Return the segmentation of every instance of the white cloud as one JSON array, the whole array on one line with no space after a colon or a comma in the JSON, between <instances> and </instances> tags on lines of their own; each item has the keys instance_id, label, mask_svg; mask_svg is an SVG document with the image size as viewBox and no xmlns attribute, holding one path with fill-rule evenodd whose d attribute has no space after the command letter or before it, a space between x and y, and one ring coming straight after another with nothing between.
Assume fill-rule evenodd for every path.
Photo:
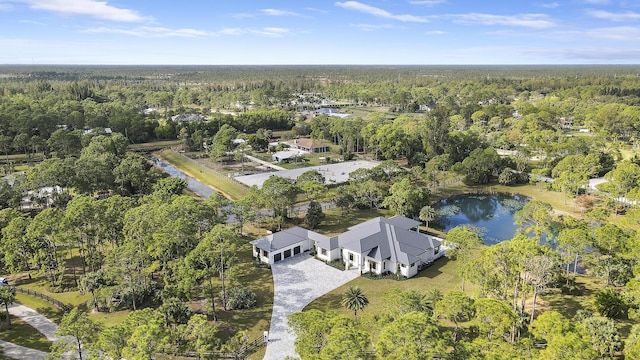
<instances>
[{"instance_id":1,"label":"white cloud","mask_svg":"<svg viewBox=\"0 0 640 360\"><path fill-rule=\"evenodd\" d=\"M585 61L603 61L608 62L615 61L636 62L640 61L640 49L626 49L603 47L586 47L584 48L571 48L549 49L530 49L521 51L524 55L531 56L537 56L557 58L565 60L576 61L576 60Z\"/></svg>"},{"instance_id":2,"label":"white cloud","mask_svg":"<svg viewBox=\"0 0 640 360\"><path fill-rule=\"evenodd\" d=\"M602 5L606 5L611 3L611 0L583 0L583 2L589 4Z\"/></svg>"},{"instance_id":3,"label":"white cloud","mask_svg":"<svg viewBox=\"0 0 640 360\"><path fill-rule=\"evenodd\" d=\"M409 1L410 4L415 5L420 5L433 6L448 2L445 0L415 0L413 1Z\"/></svg>"},{"instance_id":4,"label":"white cloud","mask_svg":"<svg viewBox=\"0 0 640 360\"><path fill-rule=\"evenodd\" d=\"M390 24L375 25L371 24L351 24L348 26L360 29L364 31L373 31L381 29L389 29L396 28L396 27Z\"/></svg>"},{"instance_id":5,"label":"white cloud","mask_svg":"<svg viewBox=\"0 0 640 360\"><path fill-rule=\"evenodd\" d=\"M636 41L640 40L640 28L636 27L623 26L623 27L600 28L590 30L584 33L592 38L608 40L621 41Z\"/></svg>"},{"instance_id":6,"label":"white cloud","mask_svg":"<svg viewBox=\"0 0 640 360\"><path fill-rule=\"evenodd\" d=\"M104 33L124 35L145 38L183 37L188 38L227 36L237 36L249 34L271 37L283 37L290 33L290 29L274 27L266 27L261 29L239 28L224 28L214 32L210 32L201 30L185 28L179 29L174 29L159 27L149 27L143 26L130 29L113 28L103 27L88 29L81 31L85 33Z\"/></svg>"},{"instance_id":7,"label":"white cloud","mask_svg":"<svg viewBox=\"0 0 640 360\"><path fill-rule=\"evenodd\" d=\"M393 14L385 10L355 1L348 1L344 2L336 2L335 5L343 8L360 12L376 16L395 20L403 22L427 22L428 20L423 17L412 15L399 15Z\"/></svg>"},{"instance_id":8,"label":"white cloud","mask_svg":"<svg viewBox=\"0 0 640 360\"><path fill-rule=\"evenodd\" d=\"M238 28L225 28L216 32L215 34L220 35L226 35L237 36L242 35L246 33L246 30L245 30Z\"/></svg>"},{"instance_id":9,"label":"white cloud","mask_svg":"<svg viewBox=\"0 0 640 360\"><path fill-rule=\"evenodd\" d=\"M238 19L251 18L256 16L254 14L246 13L238 13L230 15L234 18Z\"/></svg>"},{"instance_id":10,"label":"white cloud","mask_svg":"<svg viewBox=\"0 0 640 360\"><path fill-rule=\"evenodd\" d=\"M551 9L556 8L560 6L560 4L556 2L551 2L553 3L545 3L540 5L541 7L546 8L547 8Z\"/></svg>"},{"instance_id":11,"label":"white cloud","mask_svg":"<svg viewBox=\"0 0 640 360\"><path fill-rule=\"evenodd\" d=\"M435 30L433 31L431 31L425 32L425 35L443 35L447 33L445 31Z\"/></svg>"},{"instance_id":12,"label":"white cloud","mask_svg":"<svg viewBox=\"0 0 640 360\"><path fill-rule=\"evenodd\" d=\"M172 37L192 37L190 38L212 35L212 33L208 33L205 31L193 29L172 29L160 27L139 27L132 29L120 29L114 28L101 27L84 30L83 32L90 33L108 33L126 35L145 38Z\"/></svg>"},{"instance_id":13,"label":"white cloud","mask_svg":"<svg viewBox=\"0 0 640 360\"><path fill-rule=\"evenodd\" d=\"M459 14L446 16L453 18L455 22L466 24L497 25L522 27L539 29L552 27L556 25L546 14L525 14L509 16L478 13L469 13L467 14Z\"/></svg>"},{"instance_id":14,"label":"white cloud","mask_svg":"<svg viewBox=\"0 0 640 360\"><path fill-rule=\"evenodd\" d=\"M30 20L21 20L18 22L26 24L31 24L40 26L44 26L48 25L42 22Z\"/></svg>"},{"instance_id":15,"label":"white cloud","mask_svg":"<svg viewBox=\"0 0 640 360\"><path fill-rule=\"evenodd\" d=\"M289 30L285 28L270 27L266 27L260 30L251 30L251 34L252 33L264 36L273 37L283 37L289 33Z\"/></svg>"},{"instance_id":16,"label":"white cloud","mask_svg":"<svg viewBox=\"0 0 640 360\"><path fill-rule=\"evenodd\" d=\"M300 14L293 12L284 10L274 9L262 9L261 12L267 15L274 16L300 16Z\"/></svg>"},{"instance_id":17,"label":"white cloud","mask_svg":"<svg viewBox=\"0 0 640 360\"><path fill-rule=\"evenodd\" d=\"M111 21L128 22L136 22L150 20L150 18L142 16L135 10L120 8L110 5L106 1L84 0L17 0L28 4L31 9L49 11L70 15L84 15Z\"/></svg>"},{"instance_id":18,"label":"white cloud","mask_svg":"<svg viewBox=\"0 0 640 360\"><path fill-rule=\"evenodd\" d=\"M329 13L325 10L309 7L303 8L306 10L312 11L324 14L325 14Z\"/></svg>"},{"instance_id":19,"label":"white cloud","mask_svg":"<svg viewBox=\"0 0 640 360\"><path fill-rule=\"evenodd\" d=\"M587 10L588 14L593 17L618 22L636 20L640 20L640 13L630 11L621 13L615 13L607 11L599 10Z\"/></svg>"}]
</instances>

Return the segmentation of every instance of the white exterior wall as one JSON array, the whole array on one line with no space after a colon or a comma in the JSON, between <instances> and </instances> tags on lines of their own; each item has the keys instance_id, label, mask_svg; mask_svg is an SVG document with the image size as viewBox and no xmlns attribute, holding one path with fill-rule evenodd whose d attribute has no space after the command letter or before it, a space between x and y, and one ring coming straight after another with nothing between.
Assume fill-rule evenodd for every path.
<instances>
[{"instance_id":1,"label":"white exterior wall","mask_svg":"<svg viewBox=\"0 0 640 360\"><path fill-rule=\"evenodd\" d=\"M320 246L316 246L316 255L318 258L319 259L325 261L331 261L331 251L327 250L329 249L318 247ZM323 249L326 253L326 255L321 254Z\"/></svg>"},{"instance_id":2,"label":"white exterior wall","mask_svg":"<svg viewBox=\"0 0 640 360\"><path fill-rule=\"evenodd\" d=\"M420 260L425 263L428 263L433 261L434 259L434 249L430 248L419 256Z\"/></svg>"},{"instance_id":3,"label":"white exterior wall","mask_svg":"<svg viewBox=\"0 0 640 360\"><path fill-rule=\"evenodd\" d=\"M270 256L269 252L267 252L267 256L263 256L263 250L259 249L255 246L253 246L253 256L254 258L258 258L261 262L269 264L273 263L269 261Z\"/></svg>"},{"instance_id":4,"label":"white exterior wall","mask_svg":"<svg viewBox=\"0 0 640 360\"><path fill-rule=\"evenodd\" d=\"M322 251L321 251L323 248L316 245L316 256L321 260L329 262L340 259L340 249L338 248L332 250L326 249L326 255L322 255Z\"/></svg>"},{"instance_id":5,"label":"white exterior wall","mask_svg":"<svg viewBox=\"0 0 640 360\"><path fill-rule=\"evenodd\" d=\"M373 259L365 257L365 262L363 272L367 273L368 272L379 275L382 273L382 266L383 268L382 262L379 262ZM376 264L376 269L372 270L371 269L371 265L372 263Z\"/></svg>"},{"instance_id":6,"label":"white exterior wall","mask_svg":"<svg viewBox=\"0 0 640 360\"><path fill-rule=\"evenodd\" d=\"M359 269L362 274L363 270L363 266L361 256L360 254L346 250L344 250L343 253L343 261L345 262L346 266L347 269L354 268L354 267ZM353 260L349 260L349 255L353 253Z\"/></svg>"},{"instance_id":7,"label":"white exterior wall","mask_svg":"<svg viewBox=\"0 0 640 360\"><path fill-rule=\"evenodd\" d=\"M404 277L410 278L416 275L418 271L418 263L415 263L413 267L410 267L410 265L401 265L400 269L401 275L406 276Z\"/></svg>"}]
</instances>

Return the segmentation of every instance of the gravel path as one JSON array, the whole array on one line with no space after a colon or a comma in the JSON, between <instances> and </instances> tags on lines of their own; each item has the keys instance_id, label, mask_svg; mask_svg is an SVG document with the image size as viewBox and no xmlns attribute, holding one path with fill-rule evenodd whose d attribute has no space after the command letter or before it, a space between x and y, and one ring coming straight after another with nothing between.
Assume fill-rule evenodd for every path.
<instances>
[{"instance_id":1,"label":"gravel path","mask_svg":"<svg viewBox=\"0 0 640 360\"><path fill-rule=\"evenodd\" d=\"M317 298L338 287L358 277L360 273L356 270L341 271L329 266L307 254L302 254L271 265L274 282L274 304L266 353L264 360L281 360L288 356L297 357L294 347L295 335L289 331L287 323L287 316L292 313L300 311L308 304Z\"/></svg>"}]
</instances>

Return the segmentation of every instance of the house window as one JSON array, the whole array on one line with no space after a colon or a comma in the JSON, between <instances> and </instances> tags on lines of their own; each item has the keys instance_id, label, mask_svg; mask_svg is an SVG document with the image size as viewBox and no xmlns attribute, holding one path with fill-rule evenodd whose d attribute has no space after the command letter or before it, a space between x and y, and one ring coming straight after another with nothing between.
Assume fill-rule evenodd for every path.
<instances>
[{"instance_id":1,"label":"house window","mask_svg":"<svg viewBox=\"0 0 640 360\"><path fill-rule=\"evenodd\" d=\"M386 262L383 262L383 270L386 270Z\"/></svg>"},{"instance_id":2,"label":"house window","mask_svg":"<svg viewBox=\"0 0 640 360\"><path fill-rule=\"evenodd\" d=\"M262 250L262 256L264 257L268 257L268 252L266 250Z\"/></svg>"},{"instance_id":3,"label":"house window","mask_svg":"<svg viewBox=\"0 0 640 360\"><path fill-rule=\"evenodd\" d=\"M349 261L353 261L354 260L354 256L353 253L349 253Z\"/></svg>"},{"instance_id":4,"label":"house window","mask_svg":"<svg viewBox=\"0 0 640 360\"><path fill-rule=\"evenodd\" d=\"M438 253L440 249L440 247L436 247L434 250L434 254L438 254Z\"/></svg>"},{"instance_id":5,"label":"house window","mask_svg":"<svg viewBox=\"0 0 640 360\"><path fill-rule=\"evenodd\" d=\"M323 248L321 248L320 251L321 255L326 256L327 254L327 249Z\"/></svg>"},{"instance_id":6,"label":"house window","mask_svg":"<svg viewBox=\"0 0 640 360\"><path fill-rule=\"evenodd\" d=\"M373 271L375 271L377 267L377 263L375 262L370 262L370 269Z\"/></svg>"}]
</instances>

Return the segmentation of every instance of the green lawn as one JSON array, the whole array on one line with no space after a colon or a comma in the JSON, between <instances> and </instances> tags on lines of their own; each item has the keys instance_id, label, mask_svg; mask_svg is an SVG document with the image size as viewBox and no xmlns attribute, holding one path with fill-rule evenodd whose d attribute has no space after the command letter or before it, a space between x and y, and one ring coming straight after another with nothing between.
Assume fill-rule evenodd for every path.
<instances>
[{"instance_id":1,"label":"green lawn","mask_svg":"<svg viewBox=\"0 0 640 360\"><path fill-rule=\"evenodd\" d=\"M180 140L165 140L163 141L157 141L146 143L134 144L128 145L128 149L132 151L147 151L151 149L155 149L162 148L177 146L183 142Z\"/></svg>"},{"instance_id":2,"label":"green lawn","mask_svg":"<svg viewBox=\"0 0 640 360\"><path fill-rule=\"evenodd\" d=\"M7 329L6 321L3 315L2 320L2 327L0 330L0 339L9 342L26 347L47 352L51 350L52 343L41 333L19 318L11 316L10 319L11 323L11 327Z\"/></svg>"},{"instance_id":3,"label":"green lawn","mask_svg":"<svg viewBox=\"0 0 640 360\"><path fill-rule=\"evenodd\" d=\"M355 211L353 210L342 211L341 209L331 209L327 210L324 210L325 217L317 231L328 236L333 236L341 233L345 231L350 227L371 219L380 216L392 216L392 214L389 210L383 209L371 209Z\"/></svg>"},{"instance_id":4,"label":"green lawn","mask_svg":"<svg viewBox=\"0 0 640 360\"><path fill-rule=\"evenodd\" d=\"M17 302L33 309L55 322L59 324L64 314L62 310L59 309L50 303L38 298L27 295L20 293L16 293L16 300Z\"/></svg>"},{"instance_id":5,"label":"green lawn","mask_svg":"<svg viewBox=\"0 0 640 360\"><path fill-rule=\"evenodd\" d=\"M207 168L171 150L163 150L163 151L156 153L156 155L188 175L215 189L231 200L237 200L243 197L248 192L247 188L230 181Z\"/></svg>"},{"instance_id":6,"label":"green lawn","mask_svg":"<svg viewBox=\"0 0 640 360\"><path fill-rule=\"evenodd\" d=\"M421 271L413 278L404 280L384 279L375 280L364 277L360 277L334 290L315 300L304 308L304 310L314 309L318 309L322 311L328 311L332 310L348 316L353 316L352 312L341 306L342 295L349 286L359 286L363 291L369 300L369 304L362 313L362 317L371 314L379 314L385 308L384 299L384 294L391 289L396 288L404 290L409 290L414 289L426 294L431 288L436 288L444 293L450 290L460 289L462 281L457 272L460 263L444 257L437 260L429 267ZM465 290L469 293L475 293L476 287L472 284L466 281Z\"/></svg>"}]
</instances>

